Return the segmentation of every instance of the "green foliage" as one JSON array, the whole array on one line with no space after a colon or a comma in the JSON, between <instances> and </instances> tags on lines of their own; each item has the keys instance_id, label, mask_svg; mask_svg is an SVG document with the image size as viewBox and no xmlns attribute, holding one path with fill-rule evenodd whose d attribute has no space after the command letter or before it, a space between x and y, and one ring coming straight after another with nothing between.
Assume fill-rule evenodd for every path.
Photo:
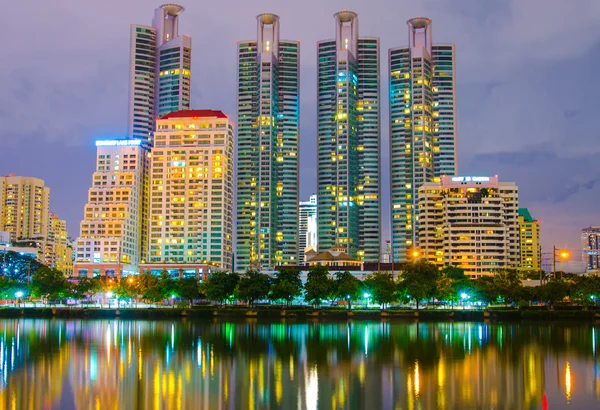
<instances>
[{"instance_id":1,"label":"green foliage","mask_svg":"<svg viewBox=\"0 0 600 410\"><path fill-rule=\"evenodd\" d=\"M228 272L217 271L212 273L208 279L204 281L200 287L201 291L205 294L208 299L212 301L221 303L233 297L238 283L241 277L235 272L230 273Z\"/></svg>"},{"instance_id":2,"label":"green foliage","mask_svg":"<svg viewBox=\"0 0 600 410\"><path fill-rule=\"evenodd\" d=\"M272 281L269 294L269 298L274 301L283 300L289 305L293 299L301 295L303 287L300 277L300 270L296 268L279 268Z\"/></svg>"},{"instance_id":3,"label":"green foliage","mask_svg":"<svg viewBox=\"0 0 600 410\"><path fill-rule=\"evenodd\" d=\"M179 280L178 292L179 296L193 304L193 301L200 298L199 286L196 278L183 278Z\"/></svg>"},{"instance_id":4,"label":"green foliage","mask_svg":"<svg viewBox=\"0 0 600 410\"><path fill-rule=\"evenodd\" d=\"M177 295L178 287L178 280L171 278L165 269L161 274L159 282L159 289L160 293L164 299L170 299L173 295Z\"/></svg>"},{"instance_id":5,"label":"green foliage","mask_svg":"<svg viewBox=\"0 0 600 410\"><path fill-rule=\"evenodd\" d=\"M316 306L320 305L322 301L331 298L335 286L333 280L330 278L328 268L324 266L317 265L315 266L311 266L308 272L305 287L305 293L304 297L306 301Z\"/></svg>"},{"instance_id":6,"label":"green foliage","mask_svg":"<svg viewBox=\"0 0 600 410\"><path fill-rule=\"evenodd\" d=\"M3 267L0 271L4 276L10 279L22 282L28 281L30 275L32 276L40 269L46 267L36 260L29 256L23 255L19 253L11 251L7 251L6 254L4 251L0 253L0 263Z\"/></svg>"},{"instance_id":7,"label":"green foliage","mask_svg":"<svg viewBox=\"0 0 600 410\"><path fill-rule=\"evenodd\" d=\"M372 300L381 305L384 310L387 304L388 305L396 300L397 297L396 292L396 286L392 274L387 272L375 272L368 276L364 281L364 287L366 292L370 293Z\"/></svg>"},{"instance_id":8,"label":"green foliage","mask_svg":"<svg viewBox=\"0 0 600 410\"><path fill-rule=\"evenodd\" d=\"M88 299L101 292L103 288L101 281L96 278L91 278L86 277L82 278L79 278L76 283L72 287L72 294L75 299Z\"/></svg>"},{"instance_id":9,"label":"green foliage","mask_svg":"<svg viewBox=\"0 0 600 410\"><path fill-rule=\"evenodd\" d=\"M407 292L411 299L414 299L418 310L420 302L435 296L437 289L437 283L440 273L437 267L429 262L424 260L420 260L413 263L409 263L404 266L402 276L400 279L399 286Z\"/></svg>"},{"instance_id":10,"label":"green foliage","mask_svg":"<svg viewBox=\"0 0 600 410\"><path fill-rule=\"evenodd\" d=\"M570 295L571 287L571 283L565 280L561 279L555 279L549 281L545 284L539 287L539 295L540 299L552 305L563 300Z\"/></svg>"},{"instance_id":11,"label":"green foliage","mask_svg":"<svg viewBox=\"0 0 600 410\"><path fill-rule=\"evenodd\" d=\"M70 293L71 284L66 279L64 275L60 271L46 267L42 267L36 271L32 278L31 287L31 293L34 298L43 298L49 301L55 301L67 297Z\"/></svg>"},{"instance_id":12,"label":"green foliage","mask_svg":"<svg viewBox=\"0 0 600 410\"><path fill-rule=\"evenodd\" d=\"M254 270L247 270L244 276L242 276L237 285L236 294L239 300L247 301L251 306L258 300L262 300L266 298L270 289L270 280L269 276Z\"/></svg>"},{"instance_id":13,"label":"green foliage","mask_svg":"<svg viewBox=\"0 0 600 410\"><path fill-rule=\"evenodd\" d=\"M346 300L349 305L349 309L351 309L352 302L360 297L361 285L361 281L355 277L348 271L342 272L335 272L334 293L338 300Z\"/></svg>"},{"instance_id":14,"label":"green foliage","mask_svg":"<svg viewBox=\"0 0 600 410\"><path fill-rule=\"evenodd\" d=\"M163 297L159 283L159 277L150 273L144 272L146 273L142 273L135 278L133 284L135 293L143 300L146 300L155 303L163 299Z\"/></svg>"},{"instance_id":15,"label":"green foliage","mask_svg":"<svg viewBox=\"0 0 600 410\"><path fill-rule=\"evenodd\" d=\"M462 280L466 279L465 272L464 274L464 269L450 265L446 265L440 272L442 276L452 280Z\"/></svg>"}]
</instances>

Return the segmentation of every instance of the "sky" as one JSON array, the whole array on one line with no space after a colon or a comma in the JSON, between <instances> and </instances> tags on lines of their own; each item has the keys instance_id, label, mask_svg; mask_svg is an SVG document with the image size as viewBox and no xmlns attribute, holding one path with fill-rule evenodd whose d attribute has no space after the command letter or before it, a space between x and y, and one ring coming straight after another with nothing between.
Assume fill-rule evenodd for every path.
<instances>
[{"instance_id":1,"label":"sky","mask_svg":"<svg viewBox=\"0 0 600 410\"><path fill-rule=\"evenodd\" d=\"M359 35L381 37L382 109L382 237L389 240L389 136L387 94L387 49L408 44L406 20L420 15L432 18L434 43L456 43L459 165L459 175L498 175L502 181L515 181L519 188L520 206L529 208L533 216L542 221L543 253L553 246L580 250L580 230L591 225L600 225L600 202L599 129L594 112L599 108L600 82L595 74L600 72L600 2L596 0L345 0L304 0L300 2L265 0L223 0L205 3L181 0L186 10L180 17L180 33L192 36L192 108L220 109L236 118L236 40L256 39L256 15L267 12L280 15L281 39L301 40L301 117L300 154L301 198L305 200L316 190L316 41L335 37L333 13L346 9L359 13ZM105 0L98 2L75 0L20 0L17 11L1 13L3 63L0 67L0 175L16 174L43 178L51 190L51 210L67 221L70 235L76 238L95 164L94 139L126 137L129 64L129 24L151 24L154 9L162 3L145 0Z\"/></svg>"}]
</instances>

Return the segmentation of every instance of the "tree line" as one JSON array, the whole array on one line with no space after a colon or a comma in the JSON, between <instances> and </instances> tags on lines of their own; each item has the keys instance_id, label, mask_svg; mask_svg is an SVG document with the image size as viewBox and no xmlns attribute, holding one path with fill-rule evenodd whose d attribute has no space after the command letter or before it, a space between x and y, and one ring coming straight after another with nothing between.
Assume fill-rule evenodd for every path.
<instances>
[{"instance_id":1,"label":"tree line","mask_svg":"<svg viewBox=\"0 0 600 410\"><path fill-rule=\"evenodd\" d=\"M241 275L234 272L214 272L200 284L196 277L174 279L164 271L159 275L144 273L119 279L103 277L91 278L67 278L59 271L38 265L32 275L4 275L0 277L0 296L5 299L16 299L46 302L71 300L105 302L108 297L124 301L154 303L180 303L193 304L199 301L220 304L244 303L251 306L259 302L289 305L293 303L308 304L317 307L324 304L345 305L349 308L359 300L376 304L384 309L395 304L414 304L418 310L423 304L449 306L471 303L482 305L498 303L509 305L528 305L535 302L551 305L564 301L588 305L596 304L596 298L600 296L600 277L567 275L563 278L551 280L537 287L522 286L521 274L515 270L501 270L494 275L473 280L466 277L462 269L450 266L440 269L425 260L404 265L401 274L396 278L390 272L375 272L360 279L347 271L331 273L326 266L311 266L303 283L298 268L280 268L271 276L251 269Z\"/></svg>"}]
</instances>

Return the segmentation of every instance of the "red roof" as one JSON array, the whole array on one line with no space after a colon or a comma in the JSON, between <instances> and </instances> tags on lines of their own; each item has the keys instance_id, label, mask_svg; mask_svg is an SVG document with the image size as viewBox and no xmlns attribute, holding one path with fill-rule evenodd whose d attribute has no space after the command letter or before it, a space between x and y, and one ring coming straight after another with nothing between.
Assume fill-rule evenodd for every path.
<instances>
[{"instance_id":1,"label":"red roof","mask_svg":"<svg viewBox=\"0 0 600 410\"><path fill-rule=\"evenodd\" d=\"M227 118L229 117L219 110L202 109L200 110L183 110L169 113L161 117L160 119L188 118L208 118L212 117L223 118Z\"/></svg>"}]
</instances>

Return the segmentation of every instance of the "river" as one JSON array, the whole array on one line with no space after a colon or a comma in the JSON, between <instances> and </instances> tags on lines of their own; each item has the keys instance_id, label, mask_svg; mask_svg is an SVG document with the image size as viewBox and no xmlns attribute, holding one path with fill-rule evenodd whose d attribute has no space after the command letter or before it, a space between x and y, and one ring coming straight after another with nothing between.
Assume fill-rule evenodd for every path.
<instances>
[{"instance_id":1,"label":"river","mask_svg":"<svg viewBox=\"0 0 600 410\"><path fill-rule=\"evenodd\" d=\"M276 323L249 321L240 322L5 319L0 321L0 409L171 409L380 409L385 410L450 409L600 409L600 362L598 350L600 327L589 324L502 324L488 323L330 322Z\"/></svg>"}]
</instances>

